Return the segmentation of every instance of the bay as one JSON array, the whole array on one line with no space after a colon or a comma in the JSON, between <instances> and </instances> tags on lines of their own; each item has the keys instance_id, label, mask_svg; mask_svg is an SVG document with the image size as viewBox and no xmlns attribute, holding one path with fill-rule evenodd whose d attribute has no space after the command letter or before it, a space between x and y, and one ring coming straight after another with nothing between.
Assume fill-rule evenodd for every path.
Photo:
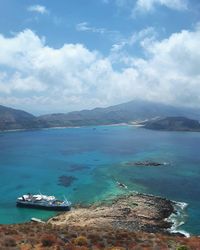
<instances>
[{"instance_id":1,"label":"bay","mask_svg":"<svg viewBox=\"0 0 200 250\"><path fill-rule=\"evenodd\" d=\"M200 133L192 132L166 132L152 131L125 125L123 126L104 126L24 131L8 132L0 133L0 224L19 223L29 221L31 217L47 219L56 213L39 210L16 208L15 203L17 197L28 192L54 195L60 198L66 197L75 204L80 203L89 204L125 192L116 185L116 180L128 185L128 192L137 191L157 195L178 201L188 203L186 222L181 228L192 234L200 234L200 225L198 221L200 217L200 156L199 152L200 144ZM170 163L164 166L156 167L127 166L127 162L145 160Z\"/></svg>"}]
</instances>

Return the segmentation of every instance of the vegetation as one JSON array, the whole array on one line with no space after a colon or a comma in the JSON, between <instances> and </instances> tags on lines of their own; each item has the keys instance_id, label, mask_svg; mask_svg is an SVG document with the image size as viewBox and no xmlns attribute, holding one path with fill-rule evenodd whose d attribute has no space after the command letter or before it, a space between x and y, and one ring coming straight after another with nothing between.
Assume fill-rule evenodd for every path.
<instances>
[{"instance_id":1,"label":"vegetation","mask_svg":"<svg viewBox=\"0 0 200 250\"><path fill-rule=\"evenodd\" d=\"M64 250L87 250L91 249L120 250L132 249L151 250L157 249L168 250L200 250L200 238L196 237L184 238L186 237L168 235L137 232L131 232L116 230L118 231L105 230L101 230L97 228L93 228L69 227L70 226L59 227L54 225L48 224L25 223L25 224L18 225L0 226L0 249L18 250L29 250L36 249L41 250L46 249L51 250L55 249Z\"/></svg>"}]
</instances>

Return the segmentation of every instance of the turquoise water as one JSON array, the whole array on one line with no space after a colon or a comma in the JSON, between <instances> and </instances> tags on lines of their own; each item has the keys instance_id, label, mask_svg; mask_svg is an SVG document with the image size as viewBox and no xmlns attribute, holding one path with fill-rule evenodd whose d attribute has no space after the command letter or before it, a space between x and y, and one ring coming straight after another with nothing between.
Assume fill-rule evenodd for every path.
<instances>
[{"instance_id":1,"label":"turquoise water","mask_svg":"<svg viewBox=\"0 0 200 250\"><path fill-rule=\"evenodd\" d=\"M16 197L28 192L36 193L41 192L45 194L53 195L63 198L63 194L74 203L89 203L106 198L124 192L116 186L115 180L125 183L131 190L159 195L173 200L189 203L187 210L188 216L186 222L181 228L193 234L200 234L200 195L200 133L180 132L159 132L128 126L102 126L98 127L89 127L27 131L0 133L0 140L0 223L4 224L28 221L31 217L48 218L56 213L31 209L15 208ZM129 161L139 161L150 160L161 162L168 162L171 164L161 167L132 167L124 164ZM64 175L68 182L60 183L60 177Z\"/></svg>"}]
</instances>

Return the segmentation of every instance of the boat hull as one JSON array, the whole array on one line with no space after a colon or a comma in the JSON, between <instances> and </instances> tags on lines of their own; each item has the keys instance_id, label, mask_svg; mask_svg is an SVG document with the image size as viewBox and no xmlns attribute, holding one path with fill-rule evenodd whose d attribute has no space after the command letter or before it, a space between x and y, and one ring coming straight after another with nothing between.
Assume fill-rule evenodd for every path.
<instances>
[{"instance_id":1,"label":"boat hull","mask_svg":"<svg viewBox=\"0 0 200 250\"><path fill-rule=\"evenodd\" d=\"M16 206L19 207L27 208L38 209L46 210L55 211L70 211L70 206L59 206L53 205L55 206L40 204L29 203L17 201Z\"/></svg>"}]
</instances>

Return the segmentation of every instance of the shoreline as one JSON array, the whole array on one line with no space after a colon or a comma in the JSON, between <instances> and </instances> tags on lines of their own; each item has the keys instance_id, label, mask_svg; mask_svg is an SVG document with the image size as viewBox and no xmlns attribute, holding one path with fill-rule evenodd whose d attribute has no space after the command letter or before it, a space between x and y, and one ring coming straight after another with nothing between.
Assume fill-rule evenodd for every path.
<instances>
[{"instance_id":1,"label":"shoreline","mask_svg":"<svg viewBox=\"0 0 200 250\"><path fill-rule=\"evenodd\" d=\"M58 129L75 128L90 127L108 126L133 126L132 124L128 123L115 123L111 124L106 124L92 125L88 125L72 126L61 126L49 127L33 128L26 128L12 129L0 130L0 133L16 132L31 131L43 130Z\"/></svg>"},{"instance_id":2,"label":"shoreline","mask_svg":"<svg viewBox=\"0 0 200 250\"><path fill-rule=\"evenodd\" d=\"M72 227L81 225L74 225L74 221L72 221L72 225L68 224L68 220L63 218L68 217L77 217L80 219L79 221L81 224L81 214L78 213L82 211L87 214L89 220L90 214L95 210L101 210L107 212L105 208L111 207L116 204L116 209L121 209L125 211L130 209L129 198L133 198L132 202L134 203L136 215L137 217L137 210L136 206L139 207L140 212L142 211L144 214L141 213L138 218L138 223L142 225L142 230L139 229L138 224L135 229L124 228L126 230L133 232L138 232L161 233L175 235L181 235L188 238L192 235L188 232L178 228L185 224L185 219L187 216L186 209L188 206L188 204L184 202L179 202L171 200L158 196L152 194L142 193L136 191L132 191L131 194L120 194L98 202L95 202L89 205L75 204L70 211L64 212L60 212L48 218L44 219L40 218L42 220L47 224L52 224L58 226L63 226L67 225ZM22 225L28 223L32 223L29 221L20 223L0 224L1 225L9 226L16 225ZM145 221L146 219L150 221L150 223L142 223L143 218ZM115 208L112 214L107 217L115 216ZM115 229L118 230L123 229L122 228L117 226ZM125 217L129 218L130 210ZM148 209L147 214L146 215L144 209ZM153 213L153 217L150 215L149 217L149 213ZM120 214L116 216L123 216L125 214ZM119 224L120 224L120 221L114 221ZM100 212L99 217L103 216ZM159 222L155 225L154 221ZM90 225L86 225L86 227L90 227ZM154 216L158 214L158 217ZM135 204L138 202L138 205Z\"/></svg>"}]
</instances>

